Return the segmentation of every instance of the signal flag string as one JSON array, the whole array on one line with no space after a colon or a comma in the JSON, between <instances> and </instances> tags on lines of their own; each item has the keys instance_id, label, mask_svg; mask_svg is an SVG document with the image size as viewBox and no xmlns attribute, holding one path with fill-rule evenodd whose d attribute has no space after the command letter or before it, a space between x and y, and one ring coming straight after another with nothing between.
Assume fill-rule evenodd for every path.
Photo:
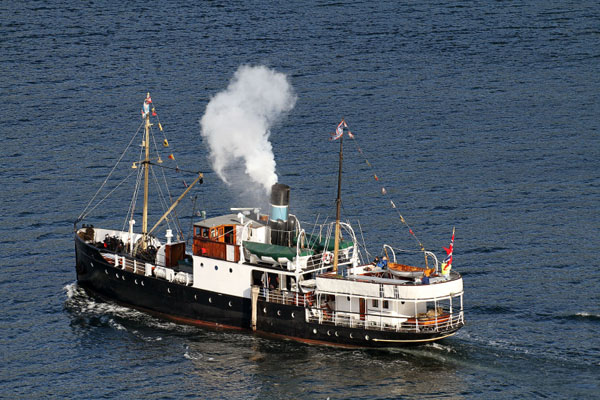
<instances>
[{"instance_id":1,"label":"signal flag string","mask_svg":"<svg viewBox=\"0 0 600 400\"><path fill-rule=\"evenodd\" d=\"M424 246L405 219L401 214L396 205L389 195L386 189L383 185L378 176L374 171L374 168L364 153L357 140L355 136L349 129L347 124L343 118L342 120L338 125L336 129L336 133L332 134L331 140L336 140L343 135L344 128L347 130L348 136L353 142L356 146L358 151L364 159L366 164L372 171L374 180L380 184L381 188L380 190L382 195L386 197L389 201L391 206L396 212L401 222L408 228L409 232L417 242L422 252L426 251L425 250Z\"/></svg>"}]
</instances>

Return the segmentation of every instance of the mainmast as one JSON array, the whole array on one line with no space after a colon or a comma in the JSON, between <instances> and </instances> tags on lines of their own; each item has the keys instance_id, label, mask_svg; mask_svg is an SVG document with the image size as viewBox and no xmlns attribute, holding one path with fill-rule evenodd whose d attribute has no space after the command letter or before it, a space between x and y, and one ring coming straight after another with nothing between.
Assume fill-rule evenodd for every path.
<instances>
[{"instance_id":1,"label":"mainmast","mask_svg":"<svg viewBox=\"0 0 600 400\"><path fill-rule=\"evenodd\" d=\"M150 122L150 117L149 106L151 102L150 94L148 92L143 106L143 110L145 121L145 131L143 144L145 148L145 158L142 164L144 169L144 196L143 209L142 232L142 249L146 249L147 245L148 225L148 206L149 184L150 151L150 128L152 125Z\"/></svg>"},{"instance_id":2,"label":"mainmast","mask_svg":"<svg viewBox=\"0 0 600 400\"><path fill-rule=\"evenodd\" d=\"M342 173L343 151L343 133L340 138L339 166L338 177L338 187L336 203L336 219L335 232L334 247L333 268L334 272L337 272L338 268L339 240L340 242L340 224L341 202L341 179Z\"/></svg>"}]
</instances>

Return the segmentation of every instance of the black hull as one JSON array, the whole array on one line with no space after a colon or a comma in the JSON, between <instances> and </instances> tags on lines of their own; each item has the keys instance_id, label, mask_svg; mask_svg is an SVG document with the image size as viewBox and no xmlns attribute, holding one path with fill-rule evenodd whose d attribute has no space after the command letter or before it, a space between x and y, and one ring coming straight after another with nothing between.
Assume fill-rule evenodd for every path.
<instances>
[{"instance_id":1,"label":"black hull","mask_svg":"<svg viewBox=\"0 0 600 400\"><path fill-rule=\"evenodd\" d=\"M97 297L140 310L159 317L181 323L193 325L242 330L251 330L252 305L250 299L194 288L151 276L146 276L123 270L107 262L96 248L87 244L75 235L77 281L79 285ZM292 339L302 342L350 347L396 347L429 342L453 335L462 325L445 332L425 332L413 333L372 330L306 322L306 309L302 306L272 303L258 300L257 307L256 333L267 336Z\"/></svg>"}]
</instances>

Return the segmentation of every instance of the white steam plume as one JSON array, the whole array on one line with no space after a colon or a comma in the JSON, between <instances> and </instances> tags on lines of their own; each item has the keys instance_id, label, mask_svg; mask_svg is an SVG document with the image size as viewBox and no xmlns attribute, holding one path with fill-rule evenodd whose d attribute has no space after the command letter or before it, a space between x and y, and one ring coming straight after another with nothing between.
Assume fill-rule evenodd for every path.
<instances>
[{"instance_id":1,"label":"white steam plume","mask_svg":"<svg viewBox=\"0 0 600 400\"><path fill-rule=\"evenodd\" d=\"M269 138L271 126L284 114L294 108L296 97L286 75L263 66L240 66L235 73L226 90L219 93L211 99L201 120L201 133L208 145L213 168L220 178L229 185L243 179L240 175L242 167L246 177L263 187L266 193L270 193L271 186L277 182L276 165Z\"/></svg>"}]
</instances>

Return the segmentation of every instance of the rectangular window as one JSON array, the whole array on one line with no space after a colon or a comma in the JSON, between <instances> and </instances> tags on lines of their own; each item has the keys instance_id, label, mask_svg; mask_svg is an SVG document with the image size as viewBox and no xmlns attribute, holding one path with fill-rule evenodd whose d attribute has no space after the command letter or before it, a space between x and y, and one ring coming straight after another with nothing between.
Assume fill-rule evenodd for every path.
<instances>
[{"instance_id":1,"label":"rectangular window","mask_svg":"<svg viewBox=\"0 0 600 400\"><path fill-rule=\"evenodd\" d=\"M389 309L389 304L388 300L383 300L383 308L385 309Z\"/></svg>"},{"instance_id":2,"label":"rectangular window","mask_svg":"<svg viewBox=\"0 0 600 400\"><path fill-rule=\"evenodd\" d=\"M234 241L235 243L234 227L232 226L225 226L224 237L224 239L225 243L230 244L235 244Z\"/></svg>"},{"instance_id":3,"label":"rectangular window","mask_svg":"<svg viewBox=\"0 0 600 400\"><path fill-rule=\"evenodd\" d=\"M372 300L372 307L377 308L378 306L378 300Z\"/></svg>"}]
</instances>

